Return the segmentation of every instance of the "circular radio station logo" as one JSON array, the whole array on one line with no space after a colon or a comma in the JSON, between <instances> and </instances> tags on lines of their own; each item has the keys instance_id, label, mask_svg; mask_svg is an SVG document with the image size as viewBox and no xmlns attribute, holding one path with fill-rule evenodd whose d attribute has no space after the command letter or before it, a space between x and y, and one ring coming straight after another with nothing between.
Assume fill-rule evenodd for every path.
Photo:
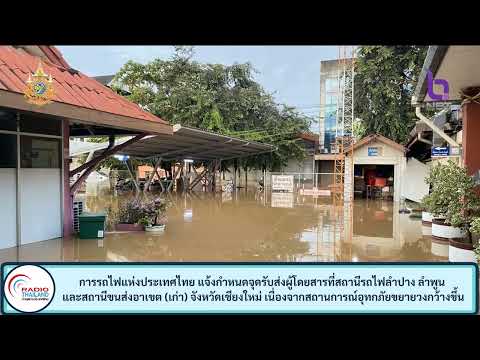
<instances>
[{"instance_id":1,"label":"circular radio station logo","mask_svg":"<svg viewBox=\"0 0 480 360\"><path fill-rule=\"evenodd\" d=\"M49 272L40 266L32 265L23 265L17 267L10 271L4 282L4 293L9 305L18 311L31 313L40 311L47 307L53 299L55 290L55 285L52 277Z\"/></svg>"}]
</instances>

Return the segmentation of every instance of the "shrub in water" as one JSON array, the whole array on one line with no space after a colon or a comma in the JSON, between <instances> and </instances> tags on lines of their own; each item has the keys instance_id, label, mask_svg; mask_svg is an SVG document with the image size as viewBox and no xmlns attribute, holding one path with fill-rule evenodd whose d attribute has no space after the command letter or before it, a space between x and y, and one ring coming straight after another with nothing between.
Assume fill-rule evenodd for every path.
<instances>
[{"instance_id":1,"label":"shrub in water","mask_svg":"<svg viewBox=\"0 0 480 360\"><path fill-rule=\"evenodd\" d=\"M136 197L136 198L125 201L118 207L118 211L115 211L110 207L107 212L108 213L109 223L140 224L147 226L155 225L166 221L167 200L160 198L151 199L143 197Z\"/></svg>"}]
</instances>

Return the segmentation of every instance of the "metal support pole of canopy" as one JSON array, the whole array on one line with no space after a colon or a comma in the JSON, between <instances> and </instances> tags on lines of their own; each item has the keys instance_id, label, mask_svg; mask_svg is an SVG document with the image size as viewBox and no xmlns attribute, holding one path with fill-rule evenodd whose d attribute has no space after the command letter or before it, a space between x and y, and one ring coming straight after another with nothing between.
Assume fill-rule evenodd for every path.
<instances>
[{"instance_id":1,"label":"metal support pole of canopy","mask_svg":"<svg viewBox=\"0 0 480 360\"><path fill-rule=\"evenodd\" d=\"M223 191L222 173L222 161L223 160L219 159L219 182L221 191Z\"/></svg>"},{"instance_id":2,"label":"metal support pole of canopy","mask_svg":"<svg viewBox=\"0 0 480 360\"><path fill-rule=\"evenodd\" d=\"M130 159L127 159L125 163L132 180L135 186L136 191L138 194L141 190L135 175L135 173L133 169L133 164L132 164Z\"/></svg>"},{"instance_id":3,"label":"metal support pole of canopy","mask_svg":"<svg viewBox=\"0 0 480 360\"><path fill-rule=\"evenodd\" d=\"M154 159L153 166L153 170L146 182L144 188L144 192L146 192L150 190L150 186L153 179L158 172L158 168L161 162L161 157L160 157L155 161ZM160 182L160 177L158 177L159 179Z\"/></svg>"}]
</instances>

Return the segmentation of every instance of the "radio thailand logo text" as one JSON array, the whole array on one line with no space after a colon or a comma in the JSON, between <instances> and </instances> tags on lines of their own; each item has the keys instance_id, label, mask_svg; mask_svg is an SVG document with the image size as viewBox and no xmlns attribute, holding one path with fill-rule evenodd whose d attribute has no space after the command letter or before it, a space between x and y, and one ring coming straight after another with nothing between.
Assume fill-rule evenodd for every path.
<instances>
[{"instance_id":1,"label":"radio thailand logo text","mask_svg":"<svg viewBox=\"0 0 480 360\"><path fill-rule=\"evenodd\" d=\"M47 307L53 299L55 288L54 282L52 277L46 270L39 266L33 265L23 265L17 267L10 272L5 279L4 286L4 295L9 305L18 311L25 312L37 312Z\"/></svg>"}]
</instances>

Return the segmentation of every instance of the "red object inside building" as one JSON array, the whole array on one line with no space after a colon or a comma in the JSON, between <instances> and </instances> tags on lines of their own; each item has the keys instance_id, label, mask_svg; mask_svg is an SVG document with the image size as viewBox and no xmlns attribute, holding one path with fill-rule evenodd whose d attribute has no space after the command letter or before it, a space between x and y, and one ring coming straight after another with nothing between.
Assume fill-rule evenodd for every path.
<instances>
[{"instance_id":1,"label":"red object inside building","mask_svg":"<svg viewBox=\"0 0 480 360\"><path fill-rule=\"evenodd\" d=\"M366 170L365 173L366 184L369 185L374 186L375 184L375 170Z\"/></svg>"},{"instance_id":2,"label":"red object inside building","mask_svg":"<svg viewBox=\"0 0 480 360\"><path fill-rule=\"evenodd\" d=\"M386 180L387 180L386 178L376 177L374 182L374 186L379 187L385 187L386 185Z\"/></svg>"}]
</instances>

